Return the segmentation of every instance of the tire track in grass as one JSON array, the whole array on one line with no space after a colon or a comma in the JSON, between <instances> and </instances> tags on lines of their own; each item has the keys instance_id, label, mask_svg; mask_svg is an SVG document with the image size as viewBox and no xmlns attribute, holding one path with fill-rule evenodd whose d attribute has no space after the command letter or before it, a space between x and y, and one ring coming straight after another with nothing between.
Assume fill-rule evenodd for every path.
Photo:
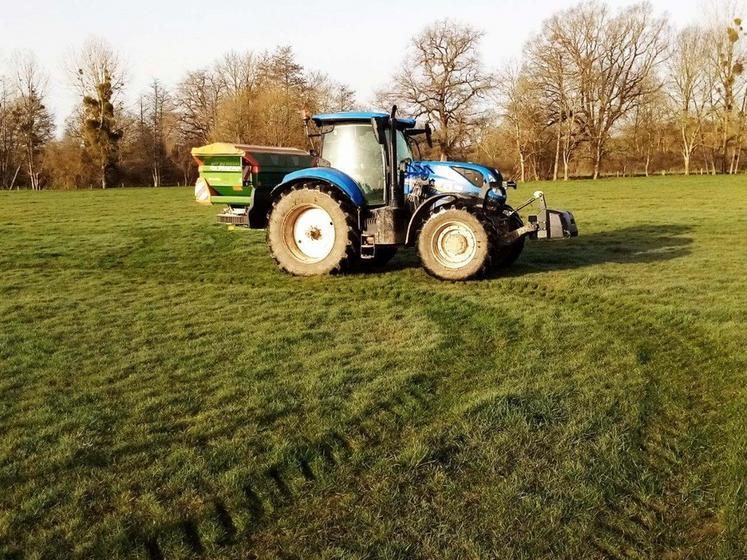
<instances>
[{"instance_id":1,"label":"tire track in grass","mask_svg":"<svg viewBox=\"0 0 747 560\"><path fill-rule=\"evenodd\" d=\"M625 467L630 477L616 483L619 499L607 504L607 509L599 515L589 542L598 555L609 558L640 558L659 557L676 558L693 554L704 554L713 548L722 528L714 512L715 506L712 502L695 507L688 504L687 474L700 465L708 451L692 447L701 428L715 426L709 419L715 414L713 389L697 376L699 369L719 357L715 347L705 333L696 331L685 319L662 321L650 318L647 311L639 306L588 293L568 293L555 290L534 282L511 281L512 294L533 300L542 299L564 306L571 305L581 310L586 318L624 337L636 350L637 363L646 372L647 383L634 442L636 446ZM646 343L641 343L641 330L646 331ZM664 372L673 371L677 373L667 377ZM707 492L707 481L702 484Z\"/></svg>"},{"instance_id":2,"label":"tire track in grass","mask_svg":"<svg viewBox=\"0 0 747 560\"><path fill-rule=\"evenodd\" d=\"M153 559L208 555L246 540L248 536L270 525L276 517L304 500L304 495L335 471L342 462L355 462L356 451L365 446L398 447L396 428L415 422L415 416L422 422L435 413L434 406L443 396L443 378L416 376L412 377L390 397L369 407L348 423L342 432L327 432L315 441L292 453L281 462L256 473L243 485L243 496L222 496L219 490L198 518L179 518L163 531L150 535L142 527L133 532L132 543L139 555ZM645 472L636 474L640 467L633 461L627 466L632 479L623 481L620 491L627 498L609 505L610 509L599 517L591 543L600 556L615 558L662 556L670 552L680 527L697 524L703 520L686 513L684 521L670 526L672 518L681 515L671 500L682 489L676 475L692 457L670 441L684 438L690 432L692 420L685 414L663 414L661 403L650 403L641 416L642 424L636 438L640 446L635 458L646 458ZM691 331L686 339L676 330L670 331L641 316L641 309L631 304L623 304L590 294L569 294L545 287L537 283L512 280L509 285L514 296L532 299L539 297L558 304L578 306L587 318L615 331L637 345L640 340L639 329L643 326L667 346L664 352L644 345L638 349L639 361L649 374L650 382L657 393L668 388L655 367L666 361L681 366L683 372L690 372L712 357L713 348L707 347L705 353L693 352ZM480 331L480 324L474 325L476 315L497 312L495 307L472 303L463 296L415 290L394 295L393 306L431 299L429 314L444 331L459 322L467 328L461 339L443 340L445 345L463 345L463 351L471 351L467 339ZM662 484L664 499L658 499L630 486L645 475L654 477ZM693 409L692 388L666 396L685 412ZM494 356L487 353L469 366L476 370L494 366ZM386 285L373 290L373 295L392 296ZM358 296L361 289L348 289L349 294ZM675 324L672 329L690 328L685 324ZM699 334L703 347L707 339ZM608 321L616 314L620 320Z\"/></svg>"},{"instance_id":3,"label":"tire track in grass","mask_svg":"<svg viewBox=\"0 0 747 560\"><path fill-rule=\"evenodd\" d=\"M638 449L626 466L630 478L619 488L622 498L608 504L608 509L598 515L595 534L590 536L591 544L602 557L618 559L635 558L674 558L709 555L722 529L714 513L715 504L707 503L696 509L688 504L687 473L698 468L708 450L692 446L701 428L713 425L716 397L704 379L697 375L701 367L719 358L716 348L708 337L683 319L665 321L652 318L636 305L586 293L568 293L552 289L535 282L512 280L510 284L517 295L532 299L539 298L580 308L588 318L618 333L638 348L636 359L649 378L638 430L635 437ZM641 345L641 331L646 331L646 342ZM660 492L646 492L653 487Z\"/></svg>"},{"instance_id":4,"label":"tire track in grass","mask_svg":"<svg viewBox=\"0 0 747 560\"><path fill-rule=\"evenodd\" d=\"M433 385L429 400L433 409L428 417L421 415L417 424L421 425L430 422L446 433L448 429L448 416L455 404L454 399L464 392L463 384L476 375L495 368L500 365L497 359L506 360L507 356L484 351L484 326L491 323L502 310L482 303L477 304L462 296L440 293L427 293L417 290L395 294L393 305L418 303L425 306L425 312L444 335L440 350L455 353L449 364L453 369L432 377ZM447 466L460 452L460 446L448 446L448 440L444 446L439 447L432 459ZM391 432L391 423L384 420L379 422L388 441L387 449L391 455L403 450L397 434ZM371 438L365 431L370 422L361 424L361 430L373 445L380 444L383 440L378 437ZM521 330L520 325L502 325L509 330L507 338L511 338L511 329L518 336ZM433 369L442 370L445 364L436 362ZM452 393L449 387L463 390L458 394ZM373 297L380 294L374 289L368 294ZM394 295L389 291L383 290L380 295ZM451 380L458 380L456 387L451 387ZM380 413L372 417L375 423Z\"/></svg>"},{"instance_id":5,"label":"tire track in grass","mask_svg":"<svg viewBox=\"0 0 747 560\"><path fill-rule=\"evenodd\" d=\"M699 492L691 488L688 474L705 465L708 449L695 447L703 432L718 427L713 418L717 412L714 405L718 396L705 380L697 376L700 369L719 358L716 347L705 333L689 324L685 318L657 318L641 306L589 293L576 291L569 293L546 287L536 282L512 280L510 286L512 295L535 300L540 299L581 310L585 318L625 338L635 351L638 364L646 376L646 384L630 456L624 466L628 477L616 481L615 497L598 516L588 540L594 555L606 558L675 558L706 555L713 550L723 527L715 512L716 506L708 495L708 479L700 482L705 502L692 505L688 493ZM472 313L463 315L464 305L474 305L466 298L440 293L434 317L446 331L457 325L469 332L468 320L460 323L459 317L474 317ZM491 367L491 358L484 356L477 360L477 368ZM466 337L457 334L450 342L454 345L462 345ZM415 301L427 297L427 293L414 293L409 296ZM481 303L482 312L491 307L496 314L501 310ZM707 467L702 476L708 476Z\"/></svg>"},{"instance_id":6,"label":"tire track in grass","mask_svg":"<svg viewBox=\"0 0 747 560\"><path fill-rule=\"evenodd\" d=\"M395 405L391 410L384 407L361 422L358 430L363 441L372 445L371 456L361 462L359 457L347 457L345 466L348 477L336 480L349 489L357 487L358 481L365 480L369 470L375 468L368 461L383 462L384 466L396 458L408 445L413 432L443 423L439 415L453 406L453 399L459 397L451 392L451 382L456 379L469 384L469 380L487 368L494 369L496 365L496 355L484 352L482 335L486 324L495 321L495 311L469 302L463 296L406 291L393 294L381 287L381 296L390 296L392 307L427 302L423 311L441 335L437 347L425 350L422 359L422 370L431 372L427 379L430 383L428 392L415 395L399 392L395 394L393 401L406 405L409 397L420 396L425 402L419 407L408 407L410 414L401 414ZM315 498L334 503L339 495L348 493L336 485L334 489L321 488ZM446 456L442 459L448 463L451 454L458 453L458 449L439 448ZM451 356L455 350L466 359L444 360L445 356ZM271 546L279 546L270 536L262 542ZM370 297L376 297L378 290L374 287L365 293ZM509 335L515 326L511 323L505 326ZM269 553L267 557L272 557L278 550ZM409 433L402 435L406 428ZM336 554L340 553L338 546Z\"/></svg>"},{"instance_id":7,"label":"tire track in grass","mask_svg":"<svg viewBox=\"0 0 747 560\"><path fill-rule=\"evenodd\" d=\"M332 476L342 463L356 463L354 455L358 449L376 447L396 448L400 427L413 421L415 417L426 418L439 393L439 379L420 374L411 376L406 383L385 400L371 404L349 422L344 433L330 431L317 440L294 453L285 461L272 465L243 485L243 500L224 500L219 495L214 498L214 508L199 519L180 519L156 534L147 534L140 530L133 539L132 546L141 551L151 560L166 560L215 551L244 541L271 524L272 520L297 504L320 480ZM442 313L445 302L450 308L450 314L456 313L466 320L477 310L466 305L461 297L447 296L439 299L431 311ZM400 294L394 306L413 295ZM443 347L450 347L454 340L444 340ZM349 289L350 294L359 295L359 289ZM389 292L383 287L380 292L382 296Z\"/></svg>"},{"instance_id":8,"label":"tire track in grass","mask_svg":"<svg viewBox=\"0 0 747 560\"><path fill-rule=\"evenodd\" d=\"M392 423L405 423L410 416L422 413L429 405L427 378L415 374L390 398L371 405L350 421L344 433L332 429L317 440L290 454L290 458L266 468L243 484L242 497L225 500L219 495L212 498L212 505L198 518L178 519L162 530L149 534L140 527L131 537L132 548L151 560L168 560L172 558L198 557L211 554L238 543L267 526L274 518L295 505L320 480L332 475L342 462L349 462L356 450L367 445L377 445L391 431Z\"/></svg>"}]
</instances>

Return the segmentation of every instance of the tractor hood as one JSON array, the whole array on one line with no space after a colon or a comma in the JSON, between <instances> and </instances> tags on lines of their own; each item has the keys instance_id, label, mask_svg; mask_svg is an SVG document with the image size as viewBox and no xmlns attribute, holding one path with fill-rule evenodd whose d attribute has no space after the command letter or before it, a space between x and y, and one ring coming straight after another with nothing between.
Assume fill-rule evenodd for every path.
<instances>
[{"instance_id":1,"label":"tractor hood","mask_svg":"<svg viewBox=\"0 0 747 560\"><path fill-rule=\"evenodd\" d=\"M474 163L445 161L411 161L408 165L405 180L405 192L409 193L416 182L420 184L427 183L425 189L428 194L455 192L476 196L482 196L484 185L493 183L502 188L503 176L495 169ZM506 201L505 189L499 188L493 199L495 202L502 203Z\"/></svg>"}]
</instances>

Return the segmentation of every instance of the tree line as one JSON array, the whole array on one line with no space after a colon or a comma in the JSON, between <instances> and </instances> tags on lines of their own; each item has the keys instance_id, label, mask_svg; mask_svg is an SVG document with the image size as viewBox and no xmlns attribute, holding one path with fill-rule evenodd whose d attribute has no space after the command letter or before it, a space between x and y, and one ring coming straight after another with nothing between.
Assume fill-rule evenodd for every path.
<instances>
[{"instance_id":1,"label":"tree line","mask_svg":"<svg viewBox=\"0 0 747 560\"><path fill-rule=\"evenodd\" d=\"M485 154L506 158L501 152L510 141L514 148L515 167L520 178L553 178L586 175L596 178L604 173L649 175L654 172L738 173L743 167L745 113L747 90L744 72L744 35L741 19L733 14L711 23L674 30L646 4L635 5L613 13L605 4L582 4L546 19L541 32L526 44L522 65L505 73L499 86L501 119L483 138L482 147L496 150Z\"/></svg>"},{"instance_id":2,"label":"tree line","mask_svg":"<svg viewBox=\"0 0 747 560\"><path fill-rule=\"evenodd\" d=\"M60 138L53 137L53 117L43 103L46 82L33 56L27 53L14 59L14 69L3 82L6 86L0 105L0 183L5 189L46 187L63 189L95 187L191 184L196 178L196 169L190 151L192 147L217 141L285 146L307 146L300 108L315 111L350 110L354 105L354 92L321 72L309 71L301 66L289 46L258 54L229 52L209 67L188 72L172 91L155 78L134 104L124 104L126 72L117 53L104 40L90 39L68 64L70 81L80 97L80 104L66 120Z\"/></svg>"},{"instance_id":3,"label":"tree line","mask_svg":"<svg viewBox=\"0 0 747 560\"><path fill-rule=\"evenodd\" d=\"M192 184L197 171L190 154L191 147L217 141L299 147L308 147L300 114L399 105L400 111L430 122L434 128L434 148L421 147L423 158L472 160L493 165L520 180L567 179L571 177L665 173L737 173L745 171L747 80L744 71L745 38L740 17L728 4L718 5L717 15L698 25L675 29L646 3L615 10L601 2L585 2L550 16L524 46L521 59L493 72L484 66L490 55L481 51L482 30L449 19L435 22L412 37L400 67L369 103L361 104L350 87L327 74L302 67L290 46L280 46L268 51L227 52L208 67L190 71L171 89L156 78L134 103L124 101L127 73L116 51L102 39L89 39L68 62L68 77L80 100L61 131L55 131L54 117L45 105L49 82L32 53L16 54L0 82L0 185L5 189L76 188Z\"/></svg>"}]
</instances>

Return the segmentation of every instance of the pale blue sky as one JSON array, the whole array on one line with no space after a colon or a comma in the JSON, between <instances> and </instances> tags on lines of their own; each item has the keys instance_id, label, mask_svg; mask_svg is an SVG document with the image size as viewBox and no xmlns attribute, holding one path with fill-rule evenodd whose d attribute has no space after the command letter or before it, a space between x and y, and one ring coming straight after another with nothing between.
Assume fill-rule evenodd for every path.
<instances>
[{"instance_id":1,"label":"pale blue sky","mask_svg":"<svg viewBox=\"0 0 747 560\"><path fill-rule=\"evenodd\" d=\"M553 12L575 4L575 0L480 0L476 1L414 0L357 2L338 0L293 1L285 0L256 1L120 0L116 2L85 0L0 0L0 62L9 59L14 50L27 49L34 51L50 78L48 103L61 123L76 100L64 73L64 57L93 34L106 38L125 60L129 76L127 99L133 101L155 76L168 85L174 85L187 70L206 65L228 50L262 50L280 44L292 44L300 61L307 67L324 71L355 88L359 102L368 103L374 90L383 84L399 62L411 35L434 20L446 17L454 18L481 28L487 32L483 44L483 57L487 66L498 67L518 55L526 39L540 28L543 19ZM669 14L673 25L683 25L697 20L703 0L652 0L655 11ZM632 2L611 0L611 5L624 5Z\"/></svg>"}]
</instances>

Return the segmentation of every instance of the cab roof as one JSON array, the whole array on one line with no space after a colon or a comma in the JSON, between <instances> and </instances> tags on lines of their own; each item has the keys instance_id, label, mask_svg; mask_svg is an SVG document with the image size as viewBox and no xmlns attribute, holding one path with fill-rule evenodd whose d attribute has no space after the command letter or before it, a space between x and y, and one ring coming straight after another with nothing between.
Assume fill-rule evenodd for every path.
<instances>
[{"instance_id":1,"label":"cab roof","mask_svg":"<svg viewBox=\"0 0 747 560\"><path fill-rule=\"evenodd\" d=\"M330 113L314 115L311 120L318 126L327 125L343 122L370 122L371 118L387 117L389 114L382 112L339 112L335 113ZM398 125L403 128L414 128L416 124L416 120L412 118L396 118Z\"/></svg>"}]
</instances>

